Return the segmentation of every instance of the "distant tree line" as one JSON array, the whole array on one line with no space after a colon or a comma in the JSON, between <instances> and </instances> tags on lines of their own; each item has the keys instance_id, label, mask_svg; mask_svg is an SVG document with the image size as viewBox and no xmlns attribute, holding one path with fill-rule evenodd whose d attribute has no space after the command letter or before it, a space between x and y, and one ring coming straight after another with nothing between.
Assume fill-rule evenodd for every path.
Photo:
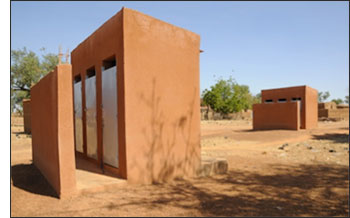
<instances>
[{"instance_id":1,"label":"distant tree line","mask_svg":"<svg viewBox=\"0 0 350 218\"><path fill-rule=\"evenodd\" d=\"M327 92L318 92L318 102L325 102L330 96L330 95L329 91L325 91ZM349 95L347 95L344 100L340 98L334 99L330 100L338 105L339 104L349 104Z\"/></svg>"}]
</instances>

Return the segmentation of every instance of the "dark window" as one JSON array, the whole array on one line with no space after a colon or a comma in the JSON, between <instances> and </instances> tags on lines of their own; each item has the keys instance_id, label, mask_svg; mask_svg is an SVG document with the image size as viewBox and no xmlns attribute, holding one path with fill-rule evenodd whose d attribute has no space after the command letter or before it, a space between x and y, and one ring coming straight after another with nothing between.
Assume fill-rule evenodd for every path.
<instances>
[{"instance_id":1,"label":"dark window","mask_svg":"<svg viewBox=\"0 0 350 218\"><path fill-rule=\"evenodd\" d=\"M282 103L287 101L286 98L280 98L282 99L278 99L278 102Z\"/></svg>"},{"instance_id":2,"label":"dark window","mask_svg":"<svg viewBox=\"0 0 350 218\"><path fill-rule=\"evenodd\" d=\"M81 77L82 76L78 75L74 77L74 83L77 83L81 81Z\"/></svg>"},{"instance_id":3,"label":"dark window","mask_svg":"<svg viewBox=\"0 0 350 218\"><path fill-rule=\"evenodd\" d=\"M269 99L265 100L265 103L272 103L274 101L272 99Z\"/></svg>"},{"instance_id":4,"label":"dark window","mask_svg":"<svg viewBox=\"0 0 350 218\"><path fill-rule=\"evenodd\" d=\"M92 77L96 75L95 68L96 67L92 67L88 69L86 73L86 77L88 78Z\"/></svg>"},{"instance_id":5,"label":"dark window","mask_svg":"<svg viewBox=\"0 0 350 218\"><path fill-rule=\"evenodd\" d=\"M297 98L292 98L292 101L301 101L301 98L299 97Z\"/></svg>"},{"instance_id":6,"label":"dark window","mask_svg":"<svg viewBox=\"0 0 350 218\"><path fill-rule=\"evenodd\" d=\"M104 60L103 61L102 65L103 69L101 70L106 70L115 66L116 66L116 59L114 55Z\"/></svg>"}]
</instances>

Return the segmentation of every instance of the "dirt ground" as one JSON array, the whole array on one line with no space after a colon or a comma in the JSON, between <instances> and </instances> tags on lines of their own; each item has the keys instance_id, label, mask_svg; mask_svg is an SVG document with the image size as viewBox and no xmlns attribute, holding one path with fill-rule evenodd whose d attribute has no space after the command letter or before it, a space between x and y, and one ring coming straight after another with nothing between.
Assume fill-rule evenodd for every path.
<instances>
[{"instance_id":1,"label":"dirt ground","mask_svg":"<svg viewBox=\"0 0 350 218\"><path fill-rule=\"evenodd\" d=\"M228 174L188 180L178 180L168 184L146 185L128 185L122 188L110 191L82 195L75 197L60 200L56 198L53 190L40 173L32 164L30 135L23 134L23 127L21 118L12 118L11 143L11 216L349 216L349 121L331 122L319 122L319 128L312 130L290 131L285 130L263 131L251 131L251 121L201 121L201 143L203 156L220 157L227 158L229 165Z\"/></svg>"}]
</instances>

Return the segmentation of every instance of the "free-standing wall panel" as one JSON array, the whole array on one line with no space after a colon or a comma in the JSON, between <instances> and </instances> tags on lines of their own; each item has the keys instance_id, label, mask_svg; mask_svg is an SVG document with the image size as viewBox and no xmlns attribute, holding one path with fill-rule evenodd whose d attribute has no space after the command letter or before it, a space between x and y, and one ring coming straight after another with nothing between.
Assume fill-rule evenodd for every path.
<instances>
[{"instance_id":1,"label":"free-standing wall panel","mask_svg":"<svg viewBox=\"0 0 350 218\"><path fill-rule=\"evenodd\" d=\"M275 103L271 103L253 104L253 130L284 129L299 130L300 126L300 101L295 102Z\"/></svg>"},{"instance_id":2,"label":"free-standing wall panel","mask_svg":"<svg viewBox=\"0 0 350 218\"><path fill-rule=\"evenodd\" d=\"M57 193L59 197L69 196L75 192L76 185L75 180L74 134L73 129L73 104L71 70L71 65L66 64L64 65L58 65L53 72L50 73L40 80L36 85L31 88L31 102L32 114L31 118L32 128L32 153L34 165L38 168Z\"/></svg>"}]
</instances>

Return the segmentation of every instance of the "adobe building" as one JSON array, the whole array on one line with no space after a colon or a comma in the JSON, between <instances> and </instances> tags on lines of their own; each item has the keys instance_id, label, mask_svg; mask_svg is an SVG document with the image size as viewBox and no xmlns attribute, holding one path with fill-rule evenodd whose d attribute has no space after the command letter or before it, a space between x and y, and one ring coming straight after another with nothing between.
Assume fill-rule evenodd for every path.
<instances>
[{"instance_id":1,"label":"adobe building","mask_svg":"<svg viewBox=\"0 0 350 218\"><path fill-rule=\"evenodd\" d=\"M125 179L128 183L149 184L155 182L167 181L177 177L191 177L196 175L201 163L200 150L200 106L199 69L200 37L196 34L127 8L123 8L74 49L71 54L71 66L70 79L66 78L68 67L64 65L58 65L55 71L44 78L32 88L32 110L33 154L34 162L58 193L72 193L75 186L75 167L80 168L82 162L92 165L103 173ZM44 147L49 144L55 147L51 153ZM39 113L45 115L40 119ZM48 118L44 122L42 118Z\"/></svg>"},{"instance_id":2,"label":"adobe building","mask_svg":"<svg viewBox=\"0 0 350 218\"><path fill-rule=\"evenodd\" d=\"M25 133L30 134L31 132L31 112L30 99L23 99L22 103L23 107L23 115L24 131Z\"/></svg>"},{"instance_id":3,"label":"adobe building","mask_svg":"<svg viewBox=\"0 0 350 218\"><path fill-rule=\"evenodd\" d=\"M290 129L294 130L305 129L309 129L317 127L318 117L318 91L308 86L298 86L296 87L292 87L264 90L261 91L262 104L253 104L253 129L256 130L279 129Z\"/></svg>"},{"instance_id":4,"label":"adobe building","mask_svg":"<svg viewBox=\"0 0 350 218\"><path fill-rule=\"evenodd\" d=\"M318 116L320 120L329 119L334 121L345 120L349 120L349 105L338 105L334 102L326 102L324 103L318 103Z\"/></svg>"}]
</instances>

